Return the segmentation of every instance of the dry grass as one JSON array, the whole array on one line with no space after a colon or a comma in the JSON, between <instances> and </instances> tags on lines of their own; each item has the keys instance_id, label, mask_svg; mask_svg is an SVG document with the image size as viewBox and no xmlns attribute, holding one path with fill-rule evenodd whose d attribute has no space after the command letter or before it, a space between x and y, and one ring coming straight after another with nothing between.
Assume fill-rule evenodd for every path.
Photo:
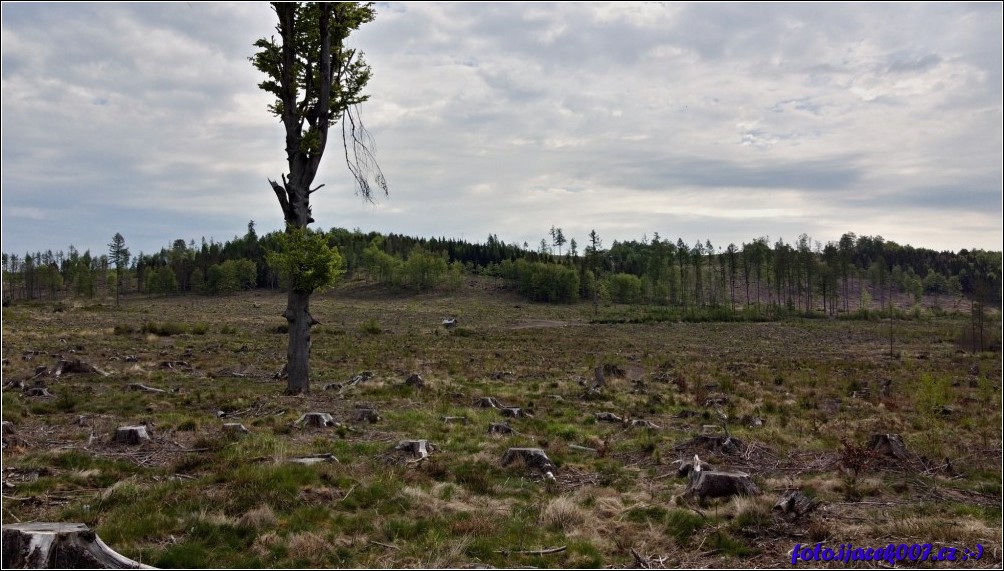
<instances>
[{"instance_id":1,"label":"dry grass","mask_svg":"<svg viewBox=\"0 0 1004 571\"><path fill-rule=\"evenodd\" d=\"M987 565L1001 564L1001 355L961 353L953 342L963 319L951 317L896 323L896 355L888 355L888 329L868 321L807 320L772 323L591 324L592 306L542 306L472 288L453 295L393 296L355 287L314 298L311 311L323 324L313 334L312 393L294 398L281 395L282 383L271 379L285 358L285 336L270 332L282 322L280 293L256 292L221 298L125 299L120 307L70 304L60 314L43 305L4 308L4 380L27 380L57 355L82 359L112 374L46 377L52 397L30 397L18 390L3 391L3 419L13 423L17 436L4 451L4 523L45 519L84 521L117 549L160 567L467 567L480 565L549 567L634 566L636 555L668 566L771 567L791 562L787 550L808 540L867 545L937 541L957 548L983 543ZM676 460L696 453L719 469L748 471L765 493L757 498L710 499L705 506L681 496L687 482L675 476ZM900 433L912 457L869 461L854 476L841 469L844 439L863 446L872 433ZM527 467L499 465L505 449L516 446L542 447L557 466L555 484ZM739 451L678 449L709 425L722 426L749 446ZM823 502L817 510L798 519L771 510L782 492L799 489ZM409 462L391 451L399 440L426 438L438 448L427 461ZM144 422L153 441L134 448L110 442L116 426ZM495 410L470 407L482 395L532 411L533 417L505 419ZM186 327L205 322L207 333L161 336L138 333L148 322ZM634 429L593 419L602 410L653 421L659 429ZM304 429L293 425L301 413L330 412L342 428ZM601 395L587 395L580 379L592 380L594 366L612 369ZM290 457L331 453L339 462L308 466L290 464ZM344 391L322 389L328 383L343 383L365 369L374 377ZM511 436L487 436L487 423L505 421L519 432ZM460 316L465 334L450 334L439 325L444 315ZM377 408L380 422L354 422L356 406ZM645 308L601 307L603 319L633 314ZM251 435L223 435L223 422L241 422ZM125 391L134 381L166 390L163 394ZM427 385L419 391L403 384L411 373L421 373ZM361 331L372 318L380 324L380 335ZM466 416L468 424L444 424L443 416ZM545 555L527 553L560 545L567 550ZM762 417L763 426L747 426L744 416ZM711 395L725 395L725 404L705 405Z\"/></svg>"}]
</instances>

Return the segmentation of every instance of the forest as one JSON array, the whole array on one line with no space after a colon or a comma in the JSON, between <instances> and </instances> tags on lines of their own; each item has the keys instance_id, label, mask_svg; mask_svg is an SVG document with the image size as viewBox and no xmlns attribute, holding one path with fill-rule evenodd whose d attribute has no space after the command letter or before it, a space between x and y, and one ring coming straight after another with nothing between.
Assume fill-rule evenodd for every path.
<instances>
[{"instance_id":1,"label":"forest","mask_svg":"<svg viewBox=\"0 0 1004 571\"><path fill-rule=\"evenodd\" d=\"M445 238L422 238L334 228L322 233L330 247L339 251L346 277L404 292L457 289L469 276L485 276L500 288L513 288L530 301L557 303L594 302L655 305L672 312L673 318L722 320L775 318L791 315L867 316L871 312L912 311L913 307L896 307L893 296L905 293L918 308L927 295L967 296L975 304L1001 306L1001 253L982 250L940 251L903 245L875 236L848 234L824 244L802 233L793 243L762 237L741 244L715 245L709 240L673 241L654 233L651 239L612 242L607 249L594 229L581 249L574 238L568 243L561 229L553 227L534 249L527 244L507 244L492 233L481 243ZM278 250L278 230L259 236L252 220L245 235L223 242L176 239L158 252L131 256L121 235L117 234L106 253L80 252L71 245L66 252L3 253L4 303L78 296L88 298L101 294L220 295L259 288L272 289L283 287L277 271L269 262L267 254Z\"/></svg>"}]
</instances>

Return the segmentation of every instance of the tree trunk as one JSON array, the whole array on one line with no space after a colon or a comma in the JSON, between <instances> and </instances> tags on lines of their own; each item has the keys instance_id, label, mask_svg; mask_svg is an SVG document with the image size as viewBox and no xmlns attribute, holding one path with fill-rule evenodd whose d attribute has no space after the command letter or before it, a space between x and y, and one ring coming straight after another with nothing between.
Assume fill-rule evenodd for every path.
<instances>
[{"instance_id":1,"label":"tree trunk","mask_svg":"<svg viewBox=\"0 0 1004 571\"><path fill-rule=\"evenodd\" d=\"M315 322L309 312L309 293L298 292L291 288L288 293L288 303L285 315L288 322L288 333L287 370L288 376L286 394L293 395L309 392L309 358L311 346L310 328Z\"/></svg>"}]
</instances>

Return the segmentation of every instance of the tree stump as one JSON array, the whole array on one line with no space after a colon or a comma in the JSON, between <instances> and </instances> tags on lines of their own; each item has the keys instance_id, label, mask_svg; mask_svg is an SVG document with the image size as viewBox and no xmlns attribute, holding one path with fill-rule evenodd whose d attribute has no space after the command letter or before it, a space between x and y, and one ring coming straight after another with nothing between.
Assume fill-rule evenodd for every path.
<instances>
[{"instance_id":1,"label":"tree stump","mask_svg":"<svg viewBox=\"0 0 1004 571\"><path fill-rule=\"evenodd\" d=\"M445 424L460 424L467 425L469 421L466 416L445 416L441 418Z\"/></svg>"},{"instance_id":2,"label":"tree stump","mask_svg":"<svg viewBox=\"0 0 1004 571\"><path fill-rule=\"evenodd\" d=\"M154 569L148 566L127 558L114 551L101 541L93 531L83 524L75 523L39 523L6 524L2 526L3 551L2 558L2 566L6 569L14 568L57 569L77 568L92 569Z\"/></svg>"},{"instance_id":3,"label":"tree stump","mask_svg":"<svg viewBox=\"0 0 1004 571\"><path fill-rule=\"evenodd\" d=\"M602 366L598 366L594 368L594 387L604 387L606 384L605 378L604 371Z\"/></svg>"},{"instance_id":4,"label":"tree stump","mask_svg":"<svg viewBox=\"0 0 1004 571\"><path fill-rule=\"evenodd\" d=\"M728 403L728 396L723 394L713 394L708 396L704 403L704 406L707 407L719 405L724 405Z\"/></svg>"},{"instance_id":5,"label":"tree stump","mask_svg":"<svg viewBox=\"0 0 1004 571\"><path fill-rule=\"evenodd\" d=\"M395 447L395 451L406 452L418 457L418 460L423 460L429 456L436 448L426 440L403 440Z\"/></svg>"},{"instance_id":6,"label":"tree stump","mask_svg":"<svg viewBox=\"0 0 1004 571\"><path fill-rule=\"evenodd\" d=\"M596 420L605 422L622 423L623 419L615 414L608 412L601 412L594 415Z\"/></svg>"},{"instance_id":7,"label":"tree stump","mask_svg":"<svg viewBox=\"0 0 1004 571\"><path fill-rule=\"evenodd\" d=\"M375 423L379 421L380 417L376 410L372 408L360 408L356 410L355 422L364 422Z\"/></svg>"},{"instance_id":8,"label":"tree stump","mask_svg":"<svg viewBox=\"0 0 1004 571\"><path fill-rule=\"evenodd\" d=\"M529 414L519 407L502 407L500 411L501 415L505 417L516 418L525 418L529 416Z\"/></svg>"},{"instance_id":9,"label":"tree stump","mask_svg":"<svg viewBox=\"0 0 1004 571\"><path fill-rule=\"evenodd\" d=\"M696 454L694 460L694 468L690 473L690 480L684 494L689 495L696 495L702 504L706 498L729 497L735 495L748 496L759 495L760 491L748 474L741 472L726 472L705 470L701 469L701 461Z\"/></svg>"},{"instance_id":10,"label":"tree stump","mask_svg":"<svg viewBox=\"0 0 1004 571\"><path fill-rule=\"evenodd\" d=\"M239 435L246 434L250 434L250 432L243 424L239 423L225 423L223 426L223 431L228 434L235 434Z\"/></svg>"},{"instance_id":11,"label":"tree stump","mask_svg":"<svg viewBox=\"0 0 1004 571\"><path fill-rule=\"evenodd\" d=\"M810 512L818 506L819 502L808 497L799 490L792 490L783 495L774 506L773 509L786 515L790 515L797 518Z\"/></svg>"},{"instance_id":12,"label":"tree stump","mask_svg":"<svg viewBox=\"0 0 1004 571\"><path fill-rule=\"evenodd\" d=\"M54 395L48 391L46 387L36 387L38 386L25 389L26 396L35 397L53 397Z\"/></svg>"},{"instance_id":13,"label":"tree stump","mask_svg":"<svg viewBox=\"0 0 1004 571\"><path fill-rule=\"evenodd\" d=\"M890 456L900 460L905 460L909 458L909 454L899 434L872 434L868 443L868 449L878 454L886 456Z\"/></svg>"},{"instance_id":14,"label":"tree stump","mask_svg":"<svg viewBox=\"0 0 1004 571\"><path fill-rule=\"evenodd\" d=\"M113 441L119 443L130 445L137 445L151 440L145 425L137 425L135 426L124 426L117 428Z\"/></svg>"},{"instance_id":15,"label":"tree stump","mask_svg":"<svg viewBox=\"0 0 1004 571\"><path fill-rule=\"evenodd\" d=\"M442 324L446 329L455 328L458 323L457 318L447 318L442 320Z\"/></svg>"},{"instance_id":16,"label":"tree stump","mask_svg":"<svg viewBox=\"0 0 1004 571\"><path fill-rule=\"evenodd\" d=\"M84 374L97 373L107 377L109 373L102 371L91 365L78 359L67 361L60 358L56 365L50 373L53 376L58 377L64 374L76 373L77 374Z\"/></svg>"},{"instance_id":17,"label":"tree stump","mask_svg":"<svg viewBox=\"0 0 1004 571\"><path fill-rule=\"evenodd\" d=\"M490 423L488 427L488 434L496 434L505 435L514 434L515 430L505 423Z\"/></svg>"},{"instance_id":18,"label":"tree stump","mask_svg":"<svg viewBox=\"0 0 1004 571\"><path fill-rule=\"evenodd\" d=\"M683 462L677 472L679 477L685 477L689 476L695 467L694 461L686 461L688 462ZM713 466L705 462L698 460L701 471L713 471L715 470Z\"/></svg>"},{"instance_id":19,"label":"tree stump","mask_svg":"<svg viewBox=\"0 0 1004 571\"><path fill-rule=\"evenodd\" d=\"M509 448L503 457L501 462L502 466L507 466L514 462L521 461L529 468L533 468L538 470L545 475L548 479L555 480L553 472L557 469L541 448Z\"/></svg>"},{"instance_id":20,"label":"tree stump","mask_svg":"<svg viewBox=\"0 0 1004 571\"><path fill-rule=\"evenodd\" d=\"M473 406L481 408L504 408L494 397L479 397L474 400Z\"/></svg>"},{"instance_id":21,"label":"tree stump","mask_svg":"<svg viewBox=\"0 0 1004 571\"><path fill-rule=\"evenodd\" d=\"M419 374L411 374L405 381L405 385L415 388L422 388L425 386L425 382Z\"/></svg>"},{"instance_id":22,"label":"tree stump","mask_svg":"<svg viewBox=\"0 0 1004 571\"><path fill-rule=\"evenodd\" d=\"M318 428L322 428L336 426L337 424L329 413L312 412L303 414L295 423L297 425L303 425Z\"/></svg>"}]
</instances>

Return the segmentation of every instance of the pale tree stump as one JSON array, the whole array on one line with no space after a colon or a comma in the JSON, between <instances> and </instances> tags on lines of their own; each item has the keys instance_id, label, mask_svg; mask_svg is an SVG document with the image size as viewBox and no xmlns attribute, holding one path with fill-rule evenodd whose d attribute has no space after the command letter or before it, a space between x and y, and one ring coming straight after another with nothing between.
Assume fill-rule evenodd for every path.
<instances>
[{"instance_id":1,"label":"pale tree stump","mask_svg":"<svg viewBox=\"0 0 1004 571\"><path fill-rule=\"evenodd\" d=\"M601 412L594 415L597 421L620 423L624 422L622 418L613 413L607 412ZM600 370L600 368L597 369Z\"/></svg>"},{"instance_id":2,"label":"pale tree stump","mask_svg":"<svg viewBox=\"0 0 1004 571\"><path fill-rule=\"evenodd\" d=\"M395 447L395 451L406 452L418 457L418 461L423 460L429 456L436 448L426 440L403 440Z\"/></svg>"},{"instance_id":3,"label":"pale tree stump","mask_svg":"<svg viewBox=\"0 0 1004 571\"><path fill-rule=\"evenodd\" d=\"M529 468L533 468L539 470L544 476L553 481L556 480L553 472L557 469L541 448L509 448L503 457L501 462L502 466L507 466L514 462L520 461Z\"/></svg>"},{"instance_id":4,"label":"pale tree stump","mask_svg":"<svg viewBox=\"0 0 1004 571\"><path fill-rule=\"evenodd\" d=\"M2 538L3 542L2 565L4 569L16 568L55 569L80 568L87 569L155 569L125 557L111 549L86 526L78 523L24 523L2 525Z\"/></svg>"},{"instance_id":5,"label":"pale tree stump","mask_svg":"<svg viewBox=\"0 0 1004 571\"><path fill-rule=\"evenodd\" d=\"M506 417L517 418L525 418L529 416L524 410L518 407L502 407L500 411L502 416Z\"/></svg>"},{"instance_id":6,"label":"pale tree stump","mask_svg":"<svg viewBox=\"0 0 1004 571\"><path fill-rule=\"evenodd\" d=\"M251 434L250 432L243 424L239 423L223 423L223 429L224 433L235 435Z\"/></svg>"},{"instance_id":7,"label":"pale tree stump","mask_svg":"<svg viewBox=\"0 0 1004 571\"><path fill-rule=\"evenodd\" d=\"M334 426L337 424L329 413L312 412L303 414L295 423L297 425L304 425L317 428L322 428Z\"/></svg>"},{"instance_id":8,"label":"pale tree stump","mask_svg":"<svg viewBox=\"0 0 1004 571\"><path fill-rule=\"evenodd\" d=\"M118 428L114 436L114 442L131 445L137 445L151 440L147 431L147 427L143 425L136 426L123 426Z\"/></svg>"}]
</instances>

